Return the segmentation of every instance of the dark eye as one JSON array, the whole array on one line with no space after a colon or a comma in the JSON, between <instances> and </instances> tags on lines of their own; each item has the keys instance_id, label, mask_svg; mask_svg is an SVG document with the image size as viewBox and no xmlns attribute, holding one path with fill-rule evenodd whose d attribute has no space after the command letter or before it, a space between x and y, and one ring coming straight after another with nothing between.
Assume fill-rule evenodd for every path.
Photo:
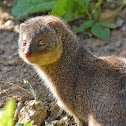
<instances>
[{"instance_id":1,"label":"dark eye","mask_svg":"<svg viewBox=\"0 0 126 126\"><path fill-rule=\"evenodd\" d=\"M42 46L46 43L42 40L39 40L38 43L39 46Z\"/></svg>"},{"instance_id":2,"label":"dark eye","mask_svg":"<svg viewBox=\"0 0 126 126\"><path fill-rule=\"evenodd\" d=\"M27 43L25 39L23 42L23 46L26 46Z\"/></svg>"}]
</instances>

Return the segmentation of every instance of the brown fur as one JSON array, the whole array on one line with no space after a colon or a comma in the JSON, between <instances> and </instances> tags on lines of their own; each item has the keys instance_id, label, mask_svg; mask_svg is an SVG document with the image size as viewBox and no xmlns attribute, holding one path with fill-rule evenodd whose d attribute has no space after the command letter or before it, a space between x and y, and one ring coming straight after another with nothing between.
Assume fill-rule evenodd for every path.
<instances>
[{"instance_id":1,"label":"brown fur","mask_svg":"<svg viewBox=\"0 0 126 126\"><path fill-rule=\"evenodd\" d=\"M97 57L88 51L77 39L73 34L66 24L60 19L56 17L52 16L41 16L29 20L22 24L20 29L19 46L19 54L25 61L33 66L44 80L46 84L50 89L62 107L74 117L79 126L84 126L86 122L90 126L126 126L126 64L125 59L113 56L114 57ZM45 42L45 46L39 48L36 44L38 39L43 39ZM27 58L24 53L30 50L31 56ZM22 44L23 40L27 41L26 47L23 47Z\"/></svg>"}]
</instances>

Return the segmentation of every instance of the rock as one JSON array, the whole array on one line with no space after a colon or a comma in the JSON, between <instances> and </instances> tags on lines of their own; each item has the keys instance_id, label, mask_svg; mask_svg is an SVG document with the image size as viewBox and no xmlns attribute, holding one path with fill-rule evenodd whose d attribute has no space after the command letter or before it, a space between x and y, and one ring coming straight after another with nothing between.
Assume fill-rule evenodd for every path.
<instances>
[{"instance_id":1,"label":"rock","mask_svg":"<svg viewBox=\"0 0 126 126\"><path fill-rule=\"evenodd\" d=\"M24 69L24 74L27 73L27 69Z\"/></svg>"},{"instance_id":2,"label":"rock","mask_svg":"<svg viewBox=\"0 0 126 126\"><path fill-rule=\"evenodd\" d=\"M114 23L116 16L115 11L105 11L107 12L102 12L100 18L101 21L105 22Z\"/></svg>"},{"instance_id":3,"label":"rock","mask_svg":"<svg viewBox=\"0 0 126 126\"><path fill-rule=\"evenodd\" d=\"M64 117L60 120L54 120L49 123L45 122L45 125L48 126L68 126L68 121L71 120L67 117L69 116L66 116Z\"/></svg>"},{"instance_id":4,"label":"rock","mask_svg":"<svg viewBox=\"0 0 126 126\"><path fill-rule=\"evenodd\" d=\"M63 114L64 110L61 108L59 108L59 110L56 116L57 118L61 116Z\"/></svg>"},{"instance_id":5,"label":"rock","mask_svg":"<svg viewBox=\"0 0 126 126\"><path fill-rule=\"evenodd\" d=\"M117 47L120 47L122 45L121 41L119 41L115 43L116 48Z\"/></svg>"},{"instance_id":6,"label":"rock","mask_svg":"<svg viewBox=\"0 0 126 126\"><path fill-rule=\"evenodd\" d=\"M4 25L6 29L11 30L14 28L14 21L10 20L7 21L7 23L6 21Z\"/></svg>"},{"instance_id":7,"label":"rock","mask_svg":"<svg viewBox=\"0 0 126 126\"><path fill-rule=\"evenodd\" d=\"M4 0L3 3L8 7L12 7L13 6L12 2L9 1L8 3L7 0Z\"/></svg>"},{"instance_id":8,"label":"rock","mask_svg":"<svg viewBox=\"0 0 126 126\"><path fill-rule=\"evenodd\" d=\"M126 58L126 50L124 50L118 55L125 58Z\"/></svg>"},{"instance_id":9,"label":"rock","mask_svg":"<svg viewBox=\"0 0 126 126\"><path fill-rule=\"evenodd\" d=\"M19 26L20 25L15 25L14 28L14 32L20 33L19 32L20 30L18 29L20 29Z\"/></svg>"},{"instance_id":10,"label":"rock","mask_svg":"<svg viewBox=\"0 0 126 126\"><path fill-rule=\"evenodd\" d=\"M115 24L118 26L116 27L120 27L118 28L122 27L123 23L124 25L124 20L119 17L117 17Z\"/></svg>"},{"instance_id":11,"label":"rock","mask_svg":"<svg viewBox=\"0 0 126 126\"><path fill-rule=\"evenodd\" d=\"M62 108L58 108L60 107L55 103L57 102L52 102L50 105L50 117L48 117L47 122L51 122L51 121L55 120L62 115L63 111L63 109Z\"/></svg>"},{"instance_id":12,"label":"rock","mask_svg":"<svg viewBox=\"0 0 126 126\"><path fill-rule=\"evenodd\" d=\"M40 102L41 101L32 100L28 102L26 106L23 107L20 111L18 115L19 120L17 121L20 123L26 123L26 124L32 121L33 119L34 121L34 125L40 126L43 121L44 121L47 116L47 108L44 103Z\"/></svg>"},{"instance_id":13,"label":"rock","mask_svg":"<svg viewBox=\"0 0 126 126\"><path fill-rule=\"evenodd\" d=\"M12 51L13 50L17 50L18 49L18 45L14 45L16 46L11 46Z\"/></svg>"},{"instance_id":14,"label":"rock","mask_svg":"<svg viewBox=\"0 0 126 126\"><path fill-rule=\"evenodd\" d=\"M4 50L0 48L0 54L3 54L4 52Z\"/></svg>"},{"instance_id":15,"label":"rock","mask_svg":"<svg viewBox=\"0 0 126 126\"><path fill-rule=\"evenodd\" d=\"M67 117L69 116L66 116L64 117L60 120L57 122L58 126L60 125L67 124L70 119L70 118Z\"/></svg>"},{"instance_id":16,"label":"rock","mask_svg":"<svg viewBox=\"0 0 126 126\"><path fill-rule=\"evenodd\" d=\"M125 32L126 32L126 25L122 26L121 30Z\"/></svg>"},{"instance_id":17,"label":"rock","mask_svg":"<svg viewBox=\"0 0 126 126\"><path fill-rule=\"evenodd\" d=\"M13 58L18 58L19 56L18 52L16 52L13 54Z\"/></svg>"},{"instance_id":18,"label":"rock","mask_svg":"<svg viewBox=\"0 0 126 126\"><path fill-rule=\"evenodd\" d=\"M105 48L104 46L104 50L105 54L107 52L113 52L115 49L113 47L107 46Z\"/></svg>"},{"instance_id":19,"label":"rock","mask_svg":"<svg viewBox=\"0 0 126 126\"><path fill-rule=\"evenodd\" d=\"M59 120L55 120L53 121L49 122L51 123L45 122L45 126L56 126L58 121Z\"/></svg>"},{"instance_id":20,"label":"rock","mask_svg":"<svg viewBox=\"0 0 126 126\"><path fill-rule=\"evenodd\" d=\"M17 107L15 111L14 117L17 122L18 118L18 114L23 106L23 100L21 101L19 101L17 105Z\"/></svg>"}]
</instances>

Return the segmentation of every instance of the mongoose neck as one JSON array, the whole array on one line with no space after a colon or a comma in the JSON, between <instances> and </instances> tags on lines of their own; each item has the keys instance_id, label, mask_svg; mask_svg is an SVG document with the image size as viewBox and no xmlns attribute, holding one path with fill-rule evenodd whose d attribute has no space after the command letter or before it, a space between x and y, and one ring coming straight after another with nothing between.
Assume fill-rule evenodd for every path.
<instances>
[{"instance_id":1,"label":"mongoose neck","mask_svg":"<svg viewBox=\"0 0 126 126\"><path fill-rule=\"evenodd\" d=\"M79 41L75 35L70 31L72 30L67 29L67 33L66 30L63 32L62 42L63 46L63 52L64 58L68 56L72 58L76 58L77 56L80 57L80 56L83 57L84 60L90 60L88 61L92 60L96 60L99 58L96 56L87 49L81 42L82 41Z\"/></svg>"}]
</instances>

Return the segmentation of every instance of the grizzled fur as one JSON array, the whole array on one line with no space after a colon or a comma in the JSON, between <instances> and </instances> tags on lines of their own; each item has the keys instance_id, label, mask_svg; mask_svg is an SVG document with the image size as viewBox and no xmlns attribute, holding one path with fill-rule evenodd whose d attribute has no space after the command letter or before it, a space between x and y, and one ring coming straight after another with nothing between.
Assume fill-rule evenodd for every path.
<instances>
[{"instance_id":1,"label":"grizzled fur","mask_svg":"<svg viewBox=\"0 0 126 126\"><path fill-rule=\"evenodd\" d=\"M126 63L125 59L118 57L114 56L110 57L97 57L87 50L77 39L73 34L66 24L60 19L56 17L52 16L42 16L40 17L32 18L21 25L20 31L19 42L19 54L25 61L33 66L45 81L45 83L50 89L62 107L74 117L79 126L84 126L86 122L90 126L126 126ZM36 41L39 38L45 39L44 40L46 47L39 47L35 45ZM26 57L24 53L30 50L30 57ZM26 47L22 47L23 40L27 41Z\"/></svg>"}]
</instances>

